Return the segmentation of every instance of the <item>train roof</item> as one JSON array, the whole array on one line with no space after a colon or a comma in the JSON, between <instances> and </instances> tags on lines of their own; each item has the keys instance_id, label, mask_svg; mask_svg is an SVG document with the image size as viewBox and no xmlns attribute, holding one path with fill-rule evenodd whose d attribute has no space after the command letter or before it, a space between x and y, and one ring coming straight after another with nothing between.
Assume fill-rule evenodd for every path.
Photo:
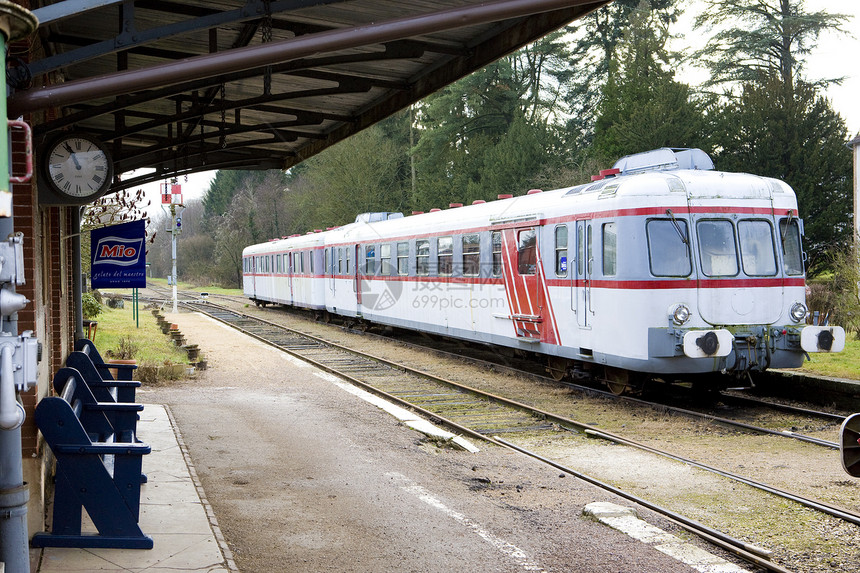
<instances>
[{"instance_id":1,"label":"train roof","mask_svg":"<svg viewBox=\"0 0 860 573\"><path fill-rule=\"evenodd\" d=\"M554 218L575 212L593 212L661 205L671 206L686 203L687 199L730 205L738 201L755 202L778 209L796 209L796 198L790 186L779 180L750 174L715 171L709 157L700 150L665 148L621 158L612 169L604 171L590 183L548 191L532 190L526 195L439 210L403 217L391 212L359 214L355 222L324 232L248 247L244 255L337 244L371 241L380 237L408 237L444 233L461 233L470 229L481 229L489 226Z\"/></svg>"}]
</instances>

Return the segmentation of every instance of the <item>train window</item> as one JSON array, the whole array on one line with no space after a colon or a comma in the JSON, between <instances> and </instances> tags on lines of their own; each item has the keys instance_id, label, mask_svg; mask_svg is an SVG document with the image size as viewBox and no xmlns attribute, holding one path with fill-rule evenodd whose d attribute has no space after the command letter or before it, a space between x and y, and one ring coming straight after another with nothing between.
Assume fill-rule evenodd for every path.
<instances>
[{"instance_id":1,"label":"train window","mask_svg":"<svg viewBox=\"0 0 860 573\"><path fill-rule=\"evenodd\" d=\"M331 257L330 253L331 249L327 247L324 251L324 273L332 274L331 271Z\"/></svg>"},{"instance_id":2,"label":"train window","mask_svg":"<svg viewBox=\"0 0 860 573\"><path fill-rule=\"evenodd\" d=\"M375 264L375 245L367 245L365 248L365 275L374 275L376 271Z\"/></svg>"},{"instance_id":3,"label":"train window","mask_svg":"<svg viewBox=\"0 0 860 573\"><path fill-rule=\"evenodd\" d=\"M305 266L306 254L305 252L300 252L299 254L300 274L304 274L305 270Z\"/></svg>"},{"instance_id":4,"label":"train window","mask_svg":"<svg viewBox=\"0 0 860 573\"><path fill-rule=\"evenodd\" d=\"M491 233L492 251L492 272L493 276L500 276L502 271L502 250L501 231L494 231Z\"/></svg>"},{"instance_id":5,"label":"train window","mask_svg":"<svg viewBox=\"0 0 860 573\"><path fill-rule=\"evenodd\" d=\"M796 219L789 218L780 220L780 235L783 248L783 255L786 275L801 275L804 273L803 260L803 255L801 246L799 225Z\"/></svg>"},{"instance_id":6,"label":"train window","mask_svg":"<svg viewBox=\"0 0 860 573\"><path fill-rule=\"evenodd\" d=\"M777 271L772 229L770 222L763 220L748 220L738 222L738 232L743 272L749 276L770 276L775 275Z\"/></svg>"},{"instance_id":7,"label":"train window","mask_svg":"<svg viewBox=\"0 0 860 573\"><path fill-rule=\"evenodd\" d=\"M380 247L380 271L383 276L390 276L391 272L391 244L381 244Z\"/></svg>"},{"instance_id":8,"label":"train window","mask_svg":"<svg viewBox=\"0 0 860 573\"><path fill-rule=\"evenodd\" d=\"M518 231L517 236L518 264L518 271L520 275L531 275L535 274L536 266L536 232L534 228Z\"/></svg>"},{"instance_id":9,"label":"train window","mask_svg":"<svg viewBox=\"0 0 860 573\"><path fill-rule=\"evenodd\" d=\"M589 223L586 230L586 247L587 251L586 260L586 272L590 277L593 273L593 235L593 227Z\"/></svg>"},{"instance_id":10,"label":"train window","mask_svg":"<svg viewBox=\"0 0 860 573\"><path fill-rule=\"evenodd\" d=\"M579 223L577 226L577 274L580 278L584 273L585 250L584 231L584 223Z\"/></svg>"},{"instance_id":11,"label":"train window","mask_svg":"<svg viewBox=\"0 0 860 573\"><path fill-rule=\"evenodd\" d=\"M568 230L566 225L558 225L555 230L555 271L557 276L562 277L567 276L568 254Z\"/></svg>"},{"instance_id":12,"label":"train window","mask_svg":"<svg viewBox=\"0 0 860 573\"><path fill-rule=\"evenodd\" d=\"M603 225L603 276L615 276L617 271L617 234L616 223L607 223Z\"/></svg>"},{"instance_id":13,"label":"train window","mask_svg":"<svg viewBox=\"0 0 860 573\"><path fill-rule=\"evenodd\" d=\"M352 248L345 248L345 271L348 276L351 272ZM358 264L357 260L355 264Z\"/></svg>"},{"instance_id":14,"label":"train window","mask_svg":"<svg viewBox=\"0 0 860 573\"><path fill-rule=\"evenodd\" d=\"M312 250L308 252L309 260L309 271L312 275L314 272L314 251Z\"/></svg>"},{"instance_id":15,"label":"train window","mask_svg":"<svg viewBox=\"0 0 860 573\"><path fill-rule=\"evenodd\" d=\"M462 239L462 267L464 276L478 276L480 269L480 235L476 233L464 235Z\"/></svg>"},{"instance_id":16,"label":"train window","mask_svg":"<svg viewBox=\"0 0 860 573\"><path fill-rule=\"evenodd\" d=\"M689 247L685 237L689 237L687 229L687 221L679 219L655 219L647 222L646 226L651 273L655 276L688 276L692 270Z\"/></svg>"},{"instance_id":17,"label":"train window","mask_svg":"<svg viewBox=\"0 0 860 573\"><path fill-rule=\"evenodd\" d=\"M416 275L429 275L429 263L430 249L429 240L416 240Z\"/></svg>"},{"instance_id":18,"label":"train window","mask_svg":"<svg viewBox=\"0 0 860 573\"><path fill-rule=\"evenodd\" d=\"M338 248L337 251L337 275L341 275L343 272L343 248Z\"/></svg>"},{"instance_id":19,"label":"train window","mask_svg":"<svg viewBox=\"0 0 860 573\"><path fill-rule=\"evenodd\" d=\"M397 269L398 275L408 275L408 267L409 245L407 242L397 243Z\"/></svg>"},{"instance_id":20,"label":"train window","mask_svg":"<svg viewBox=\"0 0 860 573\"><path fill-rule=\"evenodd\" d=\"M738 274L738 266L733 225L729 220L702 220L697 223L697 230L702 272L708 276L733 276Z\"/></svg>"},{"instance_id":21,"label":"train window","mask_svg":"<svg viewBox=\"0 0 860 573\"><path fill-rule=\"evenodd\" d=\"M437 252L438 274L447 276L452 274L453 258L453 237L440 237L437 241Z\"/></svg>"}]
</instances>

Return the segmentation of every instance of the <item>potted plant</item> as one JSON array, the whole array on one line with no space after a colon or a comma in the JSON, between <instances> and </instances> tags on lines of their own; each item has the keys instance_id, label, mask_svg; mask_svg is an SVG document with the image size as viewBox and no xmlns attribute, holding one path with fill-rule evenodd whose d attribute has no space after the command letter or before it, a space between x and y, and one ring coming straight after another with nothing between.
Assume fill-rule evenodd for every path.
<instances>
[{"instance_id":1,"label":"potted plant","mask_svg":"<svg viewBox=\"0 0 860 573\"><path fill-rule=\"evenodd\" d=\"M128 336L121 336L116 349L109 349L106 353L107 358L106 362L110 364L127 364L136 365L137 361L134 357L137 353L139 349L138 345ZM114 379L118 379L118 369L111 368L110 371Z\"/></svg>"}]
</instances>

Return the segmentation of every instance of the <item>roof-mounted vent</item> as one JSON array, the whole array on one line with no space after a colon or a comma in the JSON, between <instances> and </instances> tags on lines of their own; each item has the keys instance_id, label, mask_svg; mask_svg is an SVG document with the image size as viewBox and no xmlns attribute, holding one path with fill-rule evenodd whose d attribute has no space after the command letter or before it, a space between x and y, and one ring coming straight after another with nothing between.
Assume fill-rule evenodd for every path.
<instances>
[{"instance_id":1,"label":"roof-mounted vent","mask_svg":"<svg viewBox=\"0 0 860 573\"><path fill-rule=\"evenodd\" d=\"M368 223L377 222L387 220L403 218L403 214L399 212L372 212L368 213L363 213L356 216L355 223L361 223L359 222Z\"/></svg>"},{"instance_id":2,"label":"roof-mounted vent","mask_svg":"<svg viewBox=\"0 0 860 573\"><path fill-rule=\"evenodd\" d=\"M700 149L693 148L685 149L660 148L652 151L626 156L617 161L613 167L619 169L622 175L627 175L651 171L676 170L681 169L704 170L713 170L714 166L710 157Z\"/></svg>"}]
</instances>

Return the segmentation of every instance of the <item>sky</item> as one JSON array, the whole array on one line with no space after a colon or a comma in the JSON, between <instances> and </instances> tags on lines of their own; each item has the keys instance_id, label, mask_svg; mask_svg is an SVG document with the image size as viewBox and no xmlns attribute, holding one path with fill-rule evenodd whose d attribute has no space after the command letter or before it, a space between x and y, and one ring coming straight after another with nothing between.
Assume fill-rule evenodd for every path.
<instances>
[{"instance_id":1,"label":"sky","mask_svg":"<svg viewBox=\"0 0 860 573\"><path fill-rule=\"evenodd\" d=\"M833 13L840 13L852 16L845 26L848 34L828 33L819 38L818 46L806 59L806 77L810 79L845 77L841 85L830 86L825 93L834 108L845 119L851 139L860 132L860 0L806 0L807 11L826 10ZM185 201L202 198L215 175L214 171L190 175L179 179ZM696 0L687 4L686 13L673 29L673 33L682 37L678 41L687 45L702 36L701 32L692 30L692 21L701 6ZM153 201L148 214L155 219L160 211L160 184L154 183L143 187L147 197ZM702 79L704 73L686 69L678 76L681 80L694 84Z\"/></svg>"}]
</instances>

